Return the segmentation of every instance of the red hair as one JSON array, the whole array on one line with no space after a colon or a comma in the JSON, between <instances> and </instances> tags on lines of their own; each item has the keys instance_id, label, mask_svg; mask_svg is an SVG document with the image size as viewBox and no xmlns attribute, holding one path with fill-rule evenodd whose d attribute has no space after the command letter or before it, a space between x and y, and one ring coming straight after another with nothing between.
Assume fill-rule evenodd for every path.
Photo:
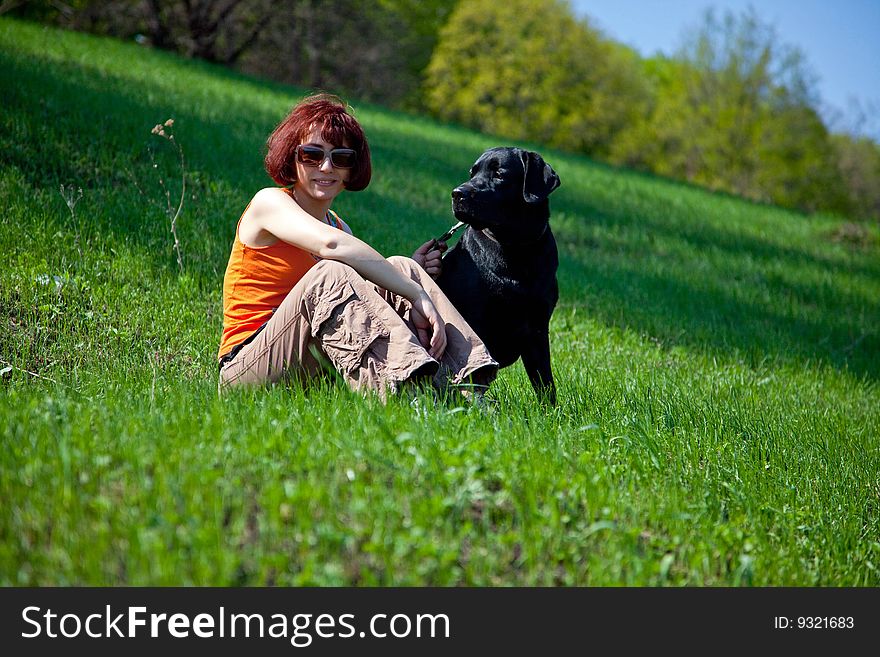
<instances>
[{"instance_id":1,"label":"red hair","mask_svg":"<svg viewBox=\"0 0 880 657\"><path fill-rule=\"evenodd\" d=\"M371 161L369 147L360 124L347 110L345 103L337 97L327 94L318 94L306 98L299 102L275 129L267 140L268 149L264 163L266 171L275 182L284 187L296 183L295 148L303 142L314 127L319 126L322 139L335 146L352 148L358 155L345 186L348 191L359 191L365 189L371 180Z\"/></svg>"}]
</instances>

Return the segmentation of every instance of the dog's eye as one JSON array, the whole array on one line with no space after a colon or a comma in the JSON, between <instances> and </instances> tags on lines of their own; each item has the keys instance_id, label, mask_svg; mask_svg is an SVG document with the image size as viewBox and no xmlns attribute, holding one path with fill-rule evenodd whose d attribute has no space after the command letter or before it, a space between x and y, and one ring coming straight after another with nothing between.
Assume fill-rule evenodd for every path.
<instances>
[{"instance_id":1,"label":"dog's eye","mask_svg":"<svg viewBox=\"0 0 880 657\"><path fill-rule=\"evenodd\" d=\"M499 168L500 169L497 169L493 172L492 177L497 180L503 180L504 174L504 170Z\"/></svg>"}]
</instances>

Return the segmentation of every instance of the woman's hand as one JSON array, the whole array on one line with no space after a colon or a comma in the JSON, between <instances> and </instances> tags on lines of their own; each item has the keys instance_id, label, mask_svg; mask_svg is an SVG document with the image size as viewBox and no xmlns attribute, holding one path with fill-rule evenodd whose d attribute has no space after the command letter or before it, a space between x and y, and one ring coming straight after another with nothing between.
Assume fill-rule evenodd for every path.
<instances>
[{"instance_id":1,"label":"woman's hand","mask_svg":"<svg viewBox=\"0 0 880 657\"><path fill-rule=\"evenodd\" d=\"M423 291L411 302L412 306L410 317L415 326L418 338L423 347L427 350L430 356L436 360L440 360L445 350L447 340L444 322L427 293Z\"/></svg>"},{"instance_id":2,"label":"woman's hand","mask_svg":"<svg viewBox=\"0 0 880 657\"><path fill-rule=\"evenodd\" d=\"M435 281L440 275L442 271L442 264L441 255L447 250L447 246L446 242L438 242L432 239L421 246L413 253L412 259L418 263Z\"/></svg>"}]
</instances>

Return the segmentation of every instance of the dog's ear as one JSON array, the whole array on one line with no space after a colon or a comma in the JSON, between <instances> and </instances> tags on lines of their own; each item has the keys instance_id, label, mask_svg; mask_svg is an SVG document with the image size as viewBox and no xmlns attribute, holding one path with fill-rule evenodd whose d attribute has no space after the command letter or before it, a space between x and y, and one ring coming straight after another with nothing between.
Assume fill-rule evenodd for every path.
<instances>
[{"instance_id":1,"label":"dog's ear","mask_svg":"<svg viewBox=\"0 0 880 657\"><path fill-rule=\"evenodd\" d=\"M520 154L524 168L523 181L523 200L528 203L534 203L546 200L550 193L560 186L560 179L552 167L544 162L543 158L537 153L523 150Z\"/></svg>"}]
</instances>

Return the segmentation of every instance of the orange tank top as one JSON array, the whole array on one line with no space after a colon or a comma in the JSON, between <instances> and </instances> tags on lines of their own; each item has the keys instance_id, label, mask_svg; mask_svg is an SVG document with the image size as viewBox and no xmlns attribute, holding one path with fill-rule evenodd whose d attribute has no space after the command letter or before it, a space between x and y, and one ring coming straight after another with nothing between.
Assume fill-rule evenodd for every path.
<instances>
[{"instance_id":1,"label":"orange tank top","mask_svg":"<svg viewBox=\"0 0 880 657\"><path fill-rule=\"evenodd\" d=\"M232 249L225 273L223 288L223 328L218 355L219 360L268 321L290 291L313 265L321 259L302 249L281 240L267 247L254 247L243 244L237 234L241 221L240 217L237 227ZM339 229L349 231L343 221L331 210L328 214L329 223Z\"/></svg>"}]
</instances>

